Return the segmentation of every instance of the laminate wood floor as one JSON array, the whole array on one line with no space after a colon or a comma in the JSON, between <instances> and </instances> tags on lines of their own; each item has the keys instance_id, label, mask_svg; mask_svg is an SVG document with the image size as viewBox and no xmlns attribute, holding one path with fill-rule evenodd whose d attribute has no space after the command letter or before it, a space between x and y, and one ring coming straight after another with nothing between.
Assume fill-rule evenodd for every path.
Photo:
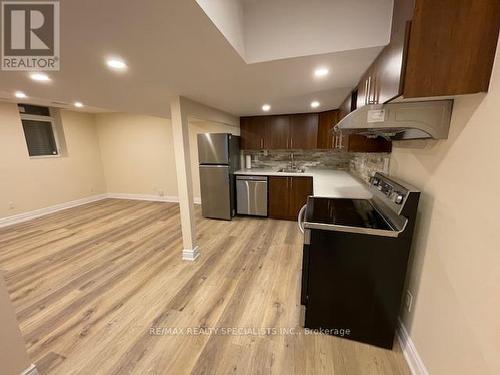
<instances>
[{"instance_id":1,"label":"laminate wood floor","mask_svg":"<svg viewBox=\"0 0 500 375\"><path fill-rule=\"evenodd\" d=\"M41 374L332 374L410 374L400 349L390 351L329 336L315 335L277 335L259 330L259 335L226 335L207 332L210 327L263 329L272 327L299 330L300 306L299 299L302 238L294 222L247 218L237 218L230 222L202 219L197 208L200 257L195 263L181 261L181 237L178 204L107 199L56 213L0 230L0 268L5 278L32 361L36 363ZM203 328L200 335L183 335L182 329ZM159 328L152 335L151 327Z\"/></svg>"}]
</instances>

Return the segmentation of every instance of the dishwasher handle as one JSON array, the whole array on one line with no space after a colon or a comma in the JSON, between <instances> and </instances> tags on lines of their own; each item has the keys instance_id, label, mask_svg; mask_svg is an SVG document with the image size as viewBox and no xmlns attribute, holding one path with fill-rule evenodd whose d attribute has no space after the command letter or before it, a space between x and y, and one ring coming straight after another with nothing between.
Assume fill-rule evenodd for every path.
<instances>
[{"instance_id":1,"label":"dishwasher handle","mask_svg":"<svg viewBox=\"0 0 500 375\"><path fill-rule=\"evenodd\" d=\"M300 210L298 214L298 225L299 229L303 234L304 232L304 214L307 207L307 204L305 204Z\"/></svg>"},{"instance_id":2,"label":"dishwasher handle","mask_svg":"<svg viewBox=\"0 0 500 375\"><path fill-rule=\"evenodd\" d=\"M236 180L249 181L262 181L267 182L267 177L265 176L257 176L241 175L237 175L236 178Z\"/></svg>"}]
</instances>

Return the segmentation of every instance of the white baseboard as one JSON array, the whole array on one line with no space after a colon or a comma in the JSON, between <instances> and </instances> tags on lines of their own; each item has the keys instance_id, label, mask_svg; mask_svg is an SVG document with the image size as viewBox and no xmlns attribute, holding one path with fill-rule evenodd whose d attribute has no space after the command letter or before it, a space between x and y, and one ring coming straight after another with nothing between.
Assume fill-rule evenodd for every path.
<instances>
[{"instance_id":1,"label":"white baseboard","mask_svg":"<svg viewBox=\"0 0 500 375\"><path fill-rule=\"evenodd\" d=\"M139 194L117 193L106 193L107 198L121 199L136 200L150 201L167 202L172 202L176 203L179 201L177 196L164 196L144 194Z\"/></svg>"},{"instance_id":2,"label":"white baseboard","mask_svg":"<svg viewBox=\"0 0 500 375\"><path fill-rule=\"evenodd\" d=\"M36 364L31 364L31 366L24 370L20 375L39 375L39 373L35 365Z\"/></svg>"},{"instance_id":3,"label":"white baseboard","mask_svg":"<svg viewBox=\"0 0 500 375\"><path fill-rule=\"evenodd\" d=\"M109 198L122 199L137 200L152 201L165 202L178 203L179 201L178 196L163 196L148 194L139 194L117 193L108 193L105 195ZM194 200L194 204L201 204L201 198L195 196Z\"/></svg>"},{"instance_id":4,"label":"white baseboard","mask_svg":"<svg viewBox=\"0 0 500 375\"><path fill-rule=\"evenodd\" d=\"M105 194L101 194L99 195L95 195L51 206L10 216L2 218L0 218L0 227L4 227L34 219L35 218L49 214L62 210L69 208L78 206L100 200L104 199L108 196Z\"/></svg>"},{"instance_id":5,"label":"white baseboard","mask_svg":"<svg viewBox=\"0 0 500 375\"><path fill-rule=\"evenodd\" d=\"M420 357L414 344L406 329L400 319L399 321L399 327L397 335L399 341L405 358L413 375L430 375L426 368L425 365Z\"/></svg>"},{"instance_id":6,"label":"white baseboard","mask_svg":"<svg viewBox=\"0 0 500 375\"><path fill-rule=\"evenodd\" d=\"M138 200L153 201L178 203L179 201L178 196L163 196L136 194L114 193L105 193L103 194L95 195L43 208L14 215L6 217L0 218L0 228L31 220L35 218L56 212L62 210L78 206L100 200L108 198ZM194 200L194 204L201 204L201 198L195 196Z\"/></svg>"},{"instance_id":7,"label":"white baseboard","mask_svg":"<svg viewBox=\"0 0 500 375\"><path fill-rule=\"evenodd\" d=\"M197 246L193 249L184 249L182 252L182 259L188 261L195 261L198 257L200 255L198 246Z\"/></svg>"}]
</instances>

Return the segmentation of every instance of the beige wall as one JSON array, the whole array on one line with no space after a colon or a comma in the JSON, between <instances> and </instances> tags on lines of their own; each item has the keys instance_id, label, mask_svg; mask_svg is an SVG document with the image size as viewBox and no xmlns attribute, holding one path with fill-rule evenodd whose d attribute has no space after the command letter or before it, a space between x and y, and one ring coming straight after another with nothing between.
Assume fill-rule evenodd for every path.
<instances>
[{"instance_id":1,"label":"beige wall","mask_svg":"<svg viewBox=\"0 0 500 375\"><path fill-rule=\"evenodd\" d=\"M25 370L29 368L31 364L28 357L18 324L2 275L0 273L0 373L3 375L16 375L20 374Z\"/></svg>"},{"instance_id":2,"label":"beige wall","mask_svg":"<svg viewBox=\"0 0 500 375\"><path fill-rule=\"evenodd\" d=\"M99 114L95 115L62 110L60 116L65 142L63 156L56 158L47 158L35 159L29 158L17 106L11 103L0 102L0 142L4 155L0 162L0 217L6 217L106 192L115 193L162 197L173 200L177 199L177 185L171 124L170 120L156 117L118 113ZM194 121L190 123L190 139L194 197L199 201L200 194L196 134L202 132L229 132L239 135L239 128L210 122Z\"/></svg>"},{"instance_id":3,"label":"beige wall","mask_svg":"<svg viewBox=\"0 0 500 375\"><path fill-rule=\"evenodd\" d=\"M62 110L60 114L64 130L67 152L64 156L55 158L30 159L28 153L18 110L16 104L0 102L0 144L2 151L0 162L0 217L5 217L70 201L105 192L105 183L97 139L97 131L93 116L88 114ZM9 208L11 201L14 208Z\"/></svg>"},{"instance_id":4,"label":"beige wall","mask_svg":"<svg viewBox=\"0 0 500 375\"><path fill-rule=\"evenodd\" d=\"M136 194L150 196L162 196L172 199L177 198L177 185L171 123L169 119L165 119L149 116L114 113L96 115L96 120L103 163L108 193ZM190 140L194 198L199 200L200 194L196 134L204 132L230 132L234 134L239 134L239 128L220 124L197 121L190 123Z\"/></svg>"},{"instance_id":5,"label":"beige wall","mask_svg":"<svg viewBox=\"0 0 500 375\"><path fill-rule=\"evenodd\" d=\"M413 184L423 191L420 207L409 285L416 298L412 312L404 315L404 322L430 374L468 374L498 374L500 370L500 225L500 201L498 197L500 182L499 166L500 160L500 69L499 49L497 57L488 95L457 98L455 103L449 139L444 141L414 141L394 144L391 166L392 174Z\"/></svg>"},{"instance_id":6,"label":"beige wall","mask_svg":"<svg viewBox=\"0 0 500 375\"><path fill-rule=\"evenodd\" d=\"M177 197L177 185L172 135L170 120L155 117L117 113L95 115L99 137L99 142L108 192L113 193L119 193Z\"/></svg>"}]
</instances>

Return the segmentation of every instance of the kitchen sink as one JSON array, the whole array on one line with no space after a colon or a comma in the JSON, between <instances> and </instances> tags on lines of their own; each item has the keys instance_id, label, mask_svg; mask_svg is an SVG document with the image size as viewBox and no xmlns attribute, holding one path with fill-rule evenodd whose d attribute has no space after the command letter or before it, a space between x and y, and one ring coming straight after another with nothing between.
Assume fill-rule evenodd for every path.
<instances>
[{"instance_id":1,"label":"kitchen sink","mask_svg":"<svg viewBox=\"0 0 500 375\"><path fill-rule=\"evenodd\" d=\"M305 169L301 168L281 168L276 172L291 173L304 173L305 171Z\"/></svg>"}]
</instances>

